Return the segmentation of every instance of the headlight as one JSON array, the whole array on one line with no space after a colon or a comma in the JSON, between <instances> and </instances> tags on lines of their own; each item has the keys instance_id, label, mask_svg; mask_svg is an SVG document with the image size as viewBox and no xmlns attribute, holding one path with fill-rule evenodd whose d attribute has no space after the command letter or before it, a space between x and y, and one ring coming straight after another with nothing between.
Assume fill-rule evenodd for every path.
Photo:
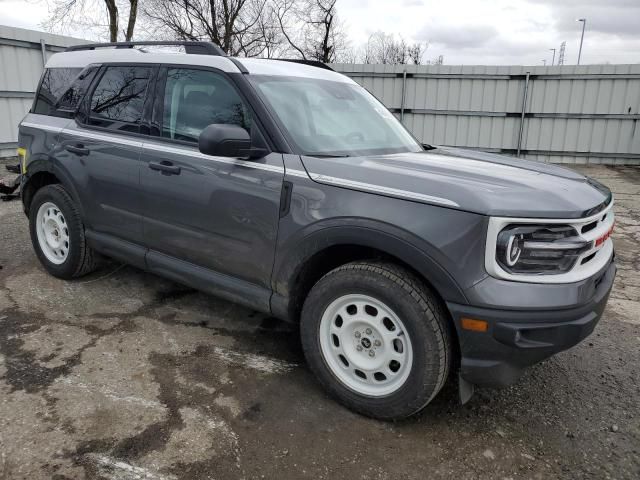
<instances>
[{"instance_id":1,"label":"headlight","mask_svg":"<svg viewBox=\"0 0 640 480\"><path fill-rule=\"evenodd\" d=\"M573 227L565 225L510 225L500 231L497 237L495 257L497 262L506 272L514 274L559 274L567 272L572 269L580 255L591 248L591 242L586 241L579 237L577 232Z\"/></svg>"}]
</instances>

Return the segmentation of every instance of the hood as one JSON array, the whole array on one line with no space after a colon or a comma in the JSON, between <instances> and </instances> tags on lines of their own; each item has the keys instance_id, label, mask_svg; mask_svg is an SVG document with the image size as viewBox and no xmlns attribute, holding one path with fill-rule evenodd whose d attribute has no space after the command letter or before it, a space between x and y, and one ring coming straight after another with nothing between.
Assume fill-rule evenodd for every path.
<instances>
[{"instance_id":1,"label":"hood","mask_svg":"<svg viewBox=\"0 0 640 480\"><path fill-rule=\"evenodd\" d=\"M440 147L424 152L338 158L320 158L303 156L302 160L311 178L317 182L448 207L491 216L542 218L579 218L596 212L610 202L611 194L607 188L594 180L563 167L482 152L446 147Z\"/></svg>"}]
</instances>

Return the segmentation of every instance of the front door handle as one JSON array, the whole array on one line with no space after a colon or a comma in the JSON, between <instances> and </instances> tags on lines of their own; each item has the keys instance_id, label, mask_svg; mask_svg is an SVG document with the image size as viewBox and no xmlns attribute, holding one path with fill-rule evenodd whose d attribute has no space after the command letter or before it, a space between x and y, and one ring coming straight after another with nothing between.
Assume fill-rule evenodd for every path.
<instances>
[{"instance_id":1,"label":"front door handle","mask_svg":"<svg viewBox=\"0 0 640 480\"><path fill-rule=\"evenodd\" d=\"M86 149L83 144L79 144L71 145L69 144L64 146L65 149L70 152L80 156L85 156L89 155L90 151L87 147Z\"/></svg>"},{"instance_id":2,"label":"front door handle","mask_svg":"<svg viewBox=\"0 0 640 480\"><path fill-rule=\"evenodd\" d=\"M159 171L166 175L179 175L181 171L181 167L173 165L171 162L165 161L160 162L149 162L148 167L153 170Z\"/></svg>"}]
</instances>

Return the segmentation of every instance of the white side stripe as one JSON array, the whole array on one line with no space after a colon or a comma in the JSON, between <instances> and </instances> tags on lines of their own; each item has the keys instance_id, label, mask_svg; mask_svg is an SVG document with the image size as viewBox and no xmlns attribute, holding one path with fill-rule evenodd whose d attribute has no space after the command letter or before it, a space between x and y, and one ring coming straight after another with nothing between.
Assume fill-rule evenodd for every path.
<instances>
[{"instance_id":1,"label":"white side stripe","mask_svg":"<svg viewBox=\"0 0 640 480\"><path fill-rule=\"evenodd\" d=\"M142 147L143 143L139 141L102 134L83 130L64 130L64 133L74 136L113 143L136 147Z\"/></svg>"},{"instance_id":2,"label":"white side stripe","mask_svg":"<svg viewBox=\"0 0 640 480\"><path fill-rule=\"evenodd\" d=\"M215 157L198 152L155 143L143 143L143 147L144 149L189 156L191 157L223 163L257 169L279 173L283 173L285 168L278 166L258 163L256 162L225 157Z\"/></svg>"},{"instance_id":3,"label":"white side stripe","mask_svg":"<svg viewBox=\"0 0 640 480\"><path fill-rule=\"evenodd\" d=\"M292 169L286 169L286 174L292 176L293 176L304 178L309 178L309 175L304 171Z\"/></svg>"},{"instance_id":4,"label":"white side stripe","mask_svg":"<svg viewBox=\"0 0 640 480\"><path fill-rule=\"evenodd\" d=\"M59 133L64 130L64 133L76 137L84 138L118 144L150 150L187 156L216 162L245 167L278 173L284 173L284 168L280 166L257 163L258 162L222 157L216 157L203 154L195 151L154 143L148 143L140 141L107 134L84 130L66 129L59 127L54 127L44 124L36 124L28 122L22 122L23 126Z\"/></svg>"},{"instance_id":5,"label":"white side stripe","mask_svg":"<svg viewBox=\"0 0 640 480\"><path fill-rule=\"evenodd\" d=\"M209 156L195 151L154 143L149 143L83 130L64 130L64 134L146 149L147 150L177 154L222 163L278 173L284 173L285 169L280 166L263 164L251 161L222 157ZM445 198L409 191L351 180L313 173L308 174L302 170L286 169L287 175L305 178L310 177L316 182L337 186L342 186L359 190L402 198L454 207L461 207L455 202ZM30 127L60 133L64 129L43 124L36 124L23 121L22 126Z\"/></svg>"},{"instance_id":6,"label":"white side stripe","mask_svg":"<svg viewBox=\"0 0 640 480\"><path fill-rule=\"evenodd\" d=\"M23 122L19 125L22 126L40 129L57 133L59 133L64 129L61 127L57 127L51 126L44 124L36 124L29 122Z\"/></svg>"},{"instance_id":7,"label":"white side stripe","mask_svg":"<svg viewBox=\"0 0 640 480\"><path fill-rule=\"evenodd\" d=\"M453 207L460 207L460 205L453 201L448 199L414 192L408 191L372 184L360 182L318 174L310 173L311 178L315 181L337 186L343 186L373 193L385 194L391 196L437 204Z\"/></svg>"}]
</instances>

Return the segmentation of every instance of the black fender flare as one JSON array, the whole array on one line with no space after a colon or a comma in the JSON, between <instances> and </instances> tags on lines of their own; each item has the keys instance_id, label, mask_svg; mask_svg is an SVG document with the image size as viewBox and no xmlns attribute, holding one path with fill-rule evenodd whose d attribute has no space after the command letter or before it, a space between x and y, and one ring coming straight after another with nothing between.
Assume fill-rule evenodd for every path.
<instances>
[{"instance_id":1,"label":"black fender flare","mask_svg":"<svg viewBox=\"0 0 640 480\"><path fill-rule=\"evenodd\" d=\"M307 261L317 254L330 247L344 245L361 246L375 249L400 260L414 269L434 288L444 301L466 304L468 303L463 291L453 277L433 257L428 251L436 249L425 241L406 231L389 224L360 218L341 217L341 218L318 222L308 226L279 246L276 255L272 279L272 286L274 294L272 298L272 310L275 315L284 318L291 318L290 296L295 287L295 282Z\"/></svg>"}]
</instances>

